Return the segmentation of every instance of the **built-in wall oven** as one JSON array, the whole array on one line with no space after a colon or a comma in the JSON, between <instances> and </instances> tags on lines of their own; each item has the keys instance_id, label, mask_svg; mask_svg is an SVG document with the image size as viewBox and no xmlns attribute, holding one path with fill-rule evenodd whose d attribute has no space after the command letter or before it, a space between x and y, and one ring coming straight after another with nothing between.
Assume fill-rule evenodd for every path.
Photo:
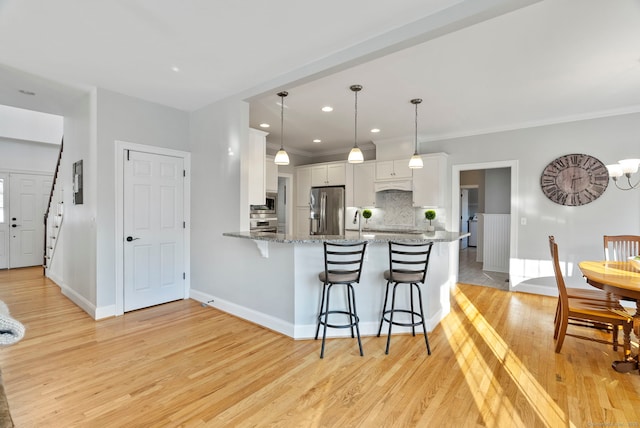
<instances>
[{"instance_id":1,"label":"built-in wall oven","mask_svg":"<svg viewBox=\"0 0 640 428\"><path fill-rule=\"evenodd\" d=\"M255 232L269 232L276 233L278 225L277 212L277 193L267 192L265 199L265 204L259 205L250 205L250 231Z\"/></svg>"}]
</instances>

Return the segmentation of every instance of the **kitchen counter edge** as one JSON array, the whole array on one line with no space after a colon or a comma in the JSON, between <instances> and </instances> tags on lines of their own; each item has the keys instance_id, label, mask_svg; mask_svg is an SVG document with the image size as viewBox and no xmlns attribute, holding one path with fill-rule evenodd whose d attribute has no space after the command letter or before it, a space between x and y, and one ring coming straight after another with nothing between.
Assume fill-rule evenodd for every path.
<instances>
[{"instance_id":1,"label":"kitchen counter edge","mask_svg":"<svg viewBox=\"0 0 640 428\"><path fill-rule=\"evenodd\" d=\"M419 234L413 233L363 232L348 231L343 235L291 235L275 233L255 232L224 232L223 236L236 238L249 239L257 241L262 241L284 243L306 243L339 242L357 242L361 241L385 243L390 241L411 242L452 242L469 236L469 233L443 231L427 232Z\"/></svg>"}]
</instances>

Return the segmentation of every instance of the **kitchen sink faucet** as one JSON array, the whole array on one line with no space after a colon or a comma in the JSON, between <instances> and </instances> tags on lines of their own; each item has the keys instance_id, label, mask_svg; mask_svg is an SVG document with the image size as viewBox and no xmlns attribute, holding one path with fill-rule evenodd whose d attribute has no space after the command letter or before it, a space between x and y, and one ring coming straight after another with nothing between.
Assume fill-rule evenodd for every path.
<instances>
[{"instance_id":1,"label":"kitchen sink faucet","mask_svg":"<svg viewBox=\"0 0 640 428\"><path fill-rule=\"evenodd\" d=\"M356 210L353 221L353 224L356 224L356 221L358 224L358 230L360 234L362 231L362 217L361 210L357 209L359 210Z\"/></svg>"}]
</instances>

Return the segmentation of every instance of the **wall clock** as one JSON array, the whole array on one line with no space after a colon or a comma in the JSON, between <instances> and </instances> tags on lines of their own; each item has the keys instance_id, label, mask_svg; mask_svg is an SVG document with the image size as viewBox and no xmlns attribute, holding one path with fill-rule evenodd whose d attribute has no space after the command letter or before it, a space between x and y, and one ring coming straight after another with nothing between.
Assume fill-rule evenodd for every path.
<instances>
[{"instance_id":1,"label":"wall clock","mask_svg":"<svg viewBox=\"0 0 640 428\"><path fill-rule=\"evenodd\" d=\"M582 154L568 154L556 158L545 167L542 173L540 183L543 193L552 201L558 204L568 206L578 206L588 204L602 195L608 186L609 180L608 170L602 162L593 156Z\"/></svg>"}]
</instances>

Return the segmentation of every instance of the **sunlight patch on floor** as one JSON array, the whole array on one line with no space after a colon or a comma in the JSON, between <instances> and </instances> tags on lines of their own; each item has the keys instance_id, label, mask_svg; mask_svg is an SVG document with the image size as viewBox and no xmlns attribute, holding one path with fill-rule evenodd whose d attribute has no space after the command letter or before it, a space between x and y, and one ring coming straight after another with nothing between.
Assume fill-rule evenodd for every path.
<instances>
[{"instance_id":1,"label":"sunlight patch on floor","mask_svg":"<svg viewBox=\"0 0 640 428\"><path fill-rule=\"evenodd\" d=\"M451 293L467 319L466 320L456 311L452 311L447 322L441 324L455 353L458 364L463 372L475 402L487 426L523 426L524 422L518 418L518 413L511 402L505 396L504 390L495 378L493 372L486 362L478 357L481 353L465 328L465 324L469 322L476 330L510 377L539 419L548 427L568 426L576 427L537 381L522 362L509 348L505 342L462 291L455 289Z\"/></svg>"}]
</instances>

